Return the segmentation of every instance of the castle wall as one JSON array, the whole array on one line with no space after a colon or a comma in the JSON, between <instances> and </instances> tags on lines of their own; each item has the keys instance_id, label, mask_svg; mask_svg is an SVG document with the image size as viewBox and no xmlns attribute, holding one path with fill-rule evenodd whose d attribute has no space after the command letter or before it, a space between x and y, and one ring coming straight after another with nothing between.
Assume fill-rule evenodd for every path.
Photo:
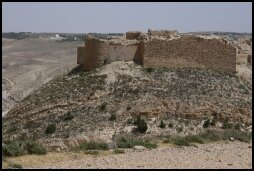
<instances>
[{"instance_id":1,"label":"castle wall","mask_svg":"<svg viewBox=\"0 0 254 171\"><path fill-rule=\"evenodd\" d=\"M157 37L157 36L162 37L170 38L175 36L179 33L175 30L151 30L149 29L148 33L150 36Z\"/></svg>"},{"instance_id":2,"label":"castle wall","mask_svg":"<svg viewBox=\"0 0 254 171\"><path fill-rule=\"evenodd\" d=\"M205 39L193 36L184 36L173 40L169 40L153 39L144 43L144 56L143 63L145 66L158 67L166 67L179 68L188 67L205 68L219 71L223 71L233 73L236 71L236 49L224 41L219 40L215 39Z\"/></svg>"},{"instance_id":3,"label":"castle wall","mask_svg":"<svg viewBox=\"0 0 254 171\"><path fill-rule=\"evenodd\" d=\"M108 58L110 62L115 61L131 61L137 58L138 58L138 45L134 45L136 44L132 45L110 45L106 47L107 48L102 50L104 50L103 55L104 57L108 57Z\"/></svg>"},{"instance_id":4,"label":"castle wall","mask_svg":"<svg viewBox=\"0 0 254 171\"><path fill-rule=\"evenodd\" d=\"M126 32L126 39L133 40L134 39L138 39L138 38L141 34L141 32Z\"/></svg>"},{"instance_id":5,"label":"castle wall","mask_svg":"<svg viewBox=\"0 0 254 171\"><path fill-rule=\"evenodd\" d=\"M107 41L100 40L95 38L87 38L85 41L86 52L84 56L84 68L87 72L97 67L99 67L103 65L107 62L120 61L130 61L139 59L139 48L138 44L127 45L115 44L111 44Z\"/></svg>"},{"instance_id":6,"label":"castle wall","mask_svg":"<svg viewBox=\"0 0 254 171\"><path fill-rule=\"evenodd\" d=\"M101 52L100 50L105 46L103 41L101 41L98 39L91 37L92 38L87 38L85 41L85 49L86 47L85 53L86 51L84 58L84 69L85 71L89 71L99 66L100 62Z\"/></svg>"},{"instance_id":7,"label":"castle wall","mask_svg":"<svg viewBox=\"0 0 254 171\"><path fill-rule=\"evenodd\" d=\"M77 47L77 64L84 64L84 60L86 52L85 49L86 51L85 46L81 46L83 47Z\"/></svg>"}]
</instances>

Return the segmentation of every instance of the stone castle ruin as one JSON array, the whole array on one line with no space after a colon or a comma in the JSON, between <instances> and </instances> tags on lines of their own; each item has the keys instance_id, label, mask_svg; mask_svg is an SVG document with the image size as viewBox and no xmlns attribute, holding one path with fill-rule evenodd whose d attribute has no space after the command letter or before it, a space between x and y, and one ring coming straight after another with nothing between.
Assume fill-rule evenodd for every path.
<instances>
[{"instance_id":1,"label":"stone castle ruin","mask_svg":"<svg viewBox=\"0 0 254 171\"><path fill-rule=\"evenodd\" d=\"M114 36L103 39L96 38L90 35L86 35L85 40L85 46L79 47L77 49L77 63L83 65L85 71L89 71L95 68L102 66L108 62L119 61L133 61L138 64L149 67L160 67L183 68L202 68L231 73L236 73L236 48L227 41L223 39L189 35L179 35L177 31L159 30L154 31L149 29L147 33L137 32L127 32L122 36Z\"/></svg>"}]
</instances>

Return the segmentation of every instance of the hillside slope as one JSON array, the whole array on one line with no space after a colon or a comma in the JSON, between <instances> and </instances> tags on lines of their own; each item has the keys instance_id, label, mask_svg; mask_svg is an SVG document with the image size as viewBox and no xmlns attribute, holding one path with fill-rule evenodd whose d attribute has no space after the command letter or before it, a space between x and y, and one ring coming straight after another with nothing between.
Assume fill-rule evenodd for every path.
<instances>
[{"instance_id":1,"label":"hillside slope","mask_svg":"<svg viewBox=\"0 0 254 171\"><path fill-rule=\"evenodd\" d=\"M127 133L131 132L134 127L133 123L133 119L139 115L146 119L148 126L147 135L174 134L180 134L196 133L203 129L203 124L206 119L211 118L216 118L217 122L215 126L220 128L225 120L236 123L242 123L242 129L251 125L251 118L252 108L251 104L252 96L252 87L251 82L245 81L237 77L210 71L194 69L172 69L164 68L158 69L144 68L131 62L124 62L120 61L108 64L91 72L83 72L81 67L77 67L67 74L59 76L47 83L20 102L17 106L6 114L3 118L2 129L3 131L2 136L4 141L14 139L21 136L32 137L36 137L45 144L52 147L60 147L64 149L70 145L84 139L91 139L98 138L110 142L113 135ZM49 124L56 124L56 131L52 134L44 134ZM167 126L169 123L173 126L162 129L157 127L162 119ZM116 116L116 120L111 119L113 114Z\"/></svg>"}]
</instances>

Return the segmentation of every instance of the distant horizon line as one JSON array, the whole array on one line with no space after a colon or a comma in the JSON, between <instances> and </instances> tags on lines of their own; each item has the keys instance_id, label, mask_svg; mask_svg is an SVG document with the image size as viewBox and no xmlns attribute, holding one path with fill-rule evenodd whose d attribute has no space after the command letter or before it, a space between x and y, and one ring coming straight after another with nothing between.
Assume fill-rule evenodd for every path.
<instances>
[{"instance_id":1,"label":"distant horizon line","mask_svg":"<svg viewBox=\"0 0 254 171\"><path fill-rule=\"evenodd\" d=\"M5 33L64 33L81 34L94 33L107 34L112 33L116 34L123 33L127 33L125 32L35 32L27 31L23 31L15 32L11 31L9 32L2 32L2 34ZM234 33L243 33L252 34L252 32L244 32L228 31L195 31L183 32L179 32L178 30L178 33L192 33L205 32L203 33L208 32L206 33L211 32L219 32ZM142 32L144 31L139 31ZM165 30L164 28L163 30Z\"/></svg>"}]
</instances>

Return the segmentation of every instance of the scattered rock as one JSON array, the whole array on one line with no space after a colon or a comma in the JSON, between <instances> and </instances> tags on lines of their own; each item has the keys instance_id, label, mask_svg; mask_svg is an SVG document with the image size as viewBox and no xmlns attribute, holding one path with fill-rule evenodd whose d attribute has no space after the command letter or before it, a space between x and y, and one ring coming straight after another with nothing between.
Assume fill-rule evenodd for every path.
<instances>
[{"instance_id":1,"label":"scattered rock","mask_svg":"<svg viewBox=\"0 0 254 171\"><path fill-rule=\"evenodd\" d=\"M207 152L211 152L211 150L207 149L204 150Z\"/></svg>"},{"instance_id":2,"label":"scattered rock","mask_svg":"<svg viewBox=\"0 0 254 171\"><path fill-rule=\"evenodd\" d=\"M232 137L230 137L229 139L230 141L234 141L236 140Z\"/></svg>"},{"instance_id":3,"label":"scattered rock","mask_svg":"<svg viewBox=\"0 0 254 171\"><path fill-rule=\"evenodd\" d=\"M57 148L55 149L57 152L61 152L61 149Z\"/></svg>"},{"instance_id":4,"label":"scattered rock","mask_svg":"<svg viewBox=\"0 0 254 171\"><path fill-rule=\"evenodd\" d=\"M134 150L141 151L143 151L147 149L143 146L134 146Z\"/></svg>"}]
</instances>

